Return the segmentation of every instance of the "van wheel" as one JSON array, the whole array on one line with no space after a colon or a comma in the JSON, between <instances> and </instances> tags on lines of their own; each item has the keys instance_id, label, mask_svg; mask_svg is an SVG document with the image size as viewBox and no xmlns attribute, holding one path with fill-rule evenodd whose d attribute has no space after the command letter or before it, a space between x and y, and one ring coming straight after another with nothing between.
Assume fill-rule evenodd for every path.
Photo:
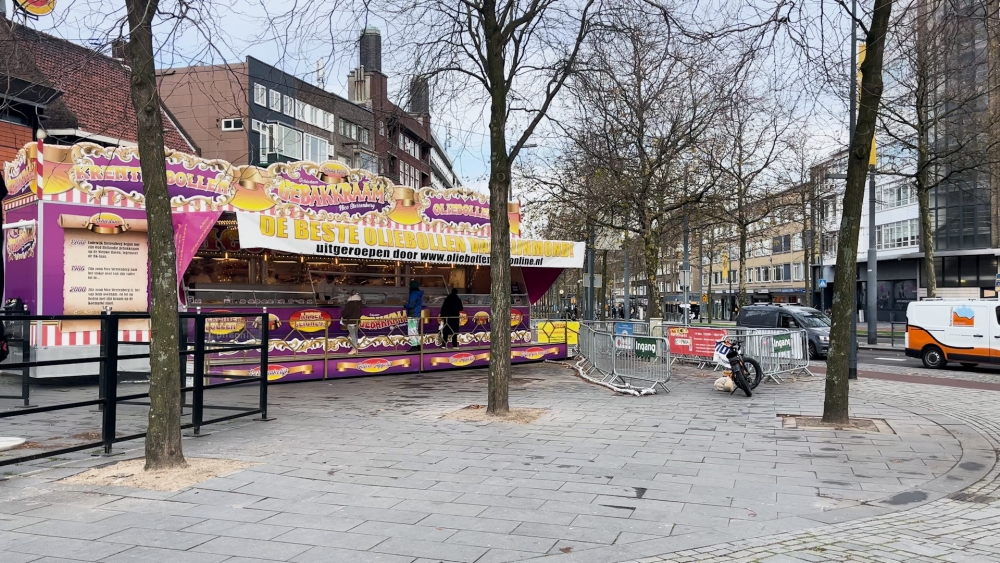
<instances>
[{"instance_id":1,"label":"van wheel","mask_svg":"<svg viewBox=\"0 0 1000 563\"><path fill-rule=\"evenodd\" d=\"M809 359L817 359L818 355L816 347L814 343L810 341L808 344L808 355Z\"/></svg>"},{"instance_id":2,"label":"van wheel","mask_svg":"<svg viewBox=\"0 0 1000 563\"><path fill-rule=\"evenodd\" d=\"M971 369L978 366L978 363L974 363L964 362L960 364L961 366L967 369Z\"/></svg>"},{"instance_id":3,"label":"van wheel","mask_svg":"<svg viewBox=\"0 0 1000 563\"><path fill-rule=\"evenodd\" d=\"M937 346L930 346L923 350L921 358L925 367L931 369L940 369L946 366L947 362L943 353Z\"/></svg>"}]
</instances>

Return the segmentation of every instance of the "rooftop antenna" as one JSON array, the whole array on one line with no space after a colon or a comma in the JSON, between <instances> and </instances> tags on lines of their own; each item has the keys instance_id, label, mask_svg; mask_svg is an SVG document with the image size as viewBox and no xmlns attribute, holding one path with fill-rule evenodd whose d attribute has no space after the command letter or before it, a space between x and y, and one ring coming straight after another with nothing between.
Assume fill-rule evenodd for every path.
<instances>
[{"instance_id":1,"label":"rooftop antenna","mask_svg":"<svg viewBox=\"0 0 1000 563\"><path fill-rule=\"evenodd\" d=\"M317 62L316 76L317 84L320 88L325 88L325 80L324 63L324 59L320 58Z\"/></svg>"}]
</instances>

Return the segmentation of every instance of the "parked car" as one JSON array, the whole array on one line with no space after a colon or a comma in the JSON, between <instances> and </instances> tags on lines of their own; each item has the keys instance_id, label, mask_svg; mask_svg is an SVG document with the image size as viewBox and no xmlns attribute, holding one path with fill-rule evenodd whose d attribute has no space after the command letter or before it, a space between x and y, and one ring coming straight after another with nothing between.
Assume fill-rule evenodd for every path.
<instances>
[{"instance_id":1,"label":"parked car","mask_svg":"<svg viewBox=\"0 0 1000 563\"><path fill-rule=\"evenodd\" d=\"M997 301L927 299L909 303L907 310L907 329L905 339L906 355L921 359L925 367L933 369L943 368L950 360L969 368L981 363L1000 363L1000 308Z\"/></svg>"},{"instance_id":2,"label":"parked car","mask_svg":"<svg viewBox=\"0 0 1000 563\"><path fill-rule=\"evenodd\" d=\"M756 328L799 328L804 329L808 337L808 352L811 359L824 357L828 354L830 328L831 324L829 317L817 309L796 305L774 304L764 304L762 305L747 305L739 309L736 323L737 327Z\"/></svg>"}]
</instances>

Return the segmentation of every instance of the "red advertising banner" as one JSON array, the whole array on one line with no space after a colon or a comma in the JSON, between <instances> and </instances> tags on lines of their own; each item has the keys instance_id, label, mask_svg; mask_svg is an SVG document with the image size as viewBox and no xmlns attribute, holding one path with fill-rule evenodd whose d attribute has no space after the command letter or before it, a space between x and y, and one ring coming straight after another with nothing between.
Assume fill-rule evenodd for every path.
<instances>
[{"instance_id":1,"label":"red advertising banner","mask_svg":"<svg viewBox=\"0 0 1000 563\"><path fill-rule=\"evenodd\" d=\"M726 338L728 334L726 329L712 328L678 327L668 327L668 337L671 354L687 356L692 356L710 359L714 357L715 346L717 342Z\"/></svg>"}]
</instances>

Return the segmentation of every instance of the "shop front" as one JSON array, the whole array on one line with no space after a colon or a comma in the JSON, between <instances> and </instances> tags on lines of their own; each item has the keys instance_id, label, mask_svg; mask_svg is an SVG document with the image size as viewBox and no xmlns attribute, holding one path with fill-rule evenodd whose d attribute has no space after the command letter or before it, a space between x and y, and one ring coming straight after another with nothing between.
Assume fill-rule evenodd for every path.
<instances>
[{"instance_id":1,"label":"shop front","mask_svg":"<svg viewBox=\"0 0 1000 563\"><path fill-rule=\"evenodd\" d=\"M488 197L470 190L397 187L390 180L334 162L276 163L265 169L168 152L166 157L177 252L179 308L189 311L232 312L234 317L209 320L208 338L217 342L251 342L260 338L261 323L269 322L269 378L282 381L418 371L487 365L493 308L490 301L490 231ZM58 315L148 311L150 298L145 199L137 152L131 148L106 148L87 143L43 147L44 165L39 167L38 148L34 142L3 168L9 194L4 200L5 299L19 298L33 314ZM566 342L538 342L531 331L529 306L540 298L565 268L582 268L585 243L521 238L519 208L512 203L507 210L512 232L511 334L513 362L566 357ZM99 329L84 321L41 322L33 329L36 357L41 360L96 353ZM208 370L218 378L259 375L259 358L248 352L212 357ZM446 347L439 333L446 321L438 318L444 298L456 289L465 308L457 317L457 347ZM339 319L350 298L356 293L363 301L355 341ZM150 338L148 323L139 320L121 328L120 341L146 342ZM412 283L425 293L419 318L409 319L405 308ZM141 365L121 369L142 372Z\"/></svg>"}]
</instances>

